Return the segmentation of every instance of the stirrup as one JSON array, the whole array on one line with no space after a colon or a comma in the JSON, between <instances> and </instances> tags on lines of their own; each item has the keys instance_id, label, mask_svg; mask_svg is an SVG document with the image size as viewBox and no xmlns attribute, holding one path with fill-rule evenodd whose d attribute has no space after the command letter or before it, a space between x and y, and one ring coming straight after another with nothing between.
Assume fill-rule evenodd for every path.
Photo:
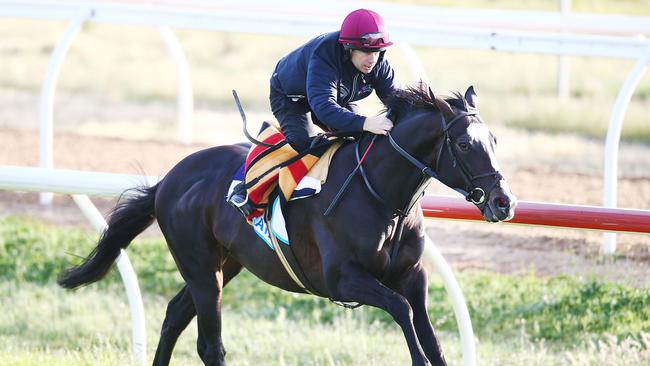
<instances>
[{"instance_id":1,"label":"stirrup","mask_svg":"<svg viewBox=\"0 0 650 366\"><path fill-rule=\"evenodd\" d=\"M227 202L231 205L237 209L246 217L252 213L253 209L249 202L248 197L245 191L241 191L243 192L238 192L234 193L228 198Z\"/></svg>"}]
</instances>

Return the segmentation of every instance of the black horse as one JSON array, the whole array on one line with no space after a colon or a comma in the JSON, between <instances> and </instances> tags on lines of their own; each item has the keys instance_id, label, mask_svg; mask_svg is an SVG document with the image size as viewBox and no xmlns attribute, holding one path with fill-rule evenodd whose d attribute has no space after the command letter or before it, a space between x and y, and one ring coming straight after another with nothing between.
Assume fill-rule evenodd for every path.
<instances>
[{"instance_id":1,"label":"black horse","mask_svg":"<svg viewBox=\"0 0 650 366\"><path fill-rule=\"evenodd\" d=\"M427 274L422 262L425 234L422 214L418 202L426 182L435 177L448 186L464 193L480 210L487 221L494 222L511 219L517 202L501 174L494 153L496 140L477 114L475 91L470 87L465 94L443 99L435 97L430 89L412 88L396 92L385 104L396 124L390 136L377 137L363 164L362 174L355 175L337 207L329 216L322 215L357 164L359 151L365 151L372 138L362 135L356 148L353 143L342 146L332 160L329 175L319 194L312 198L290 202L287 215L288 231L295 256L313 292L336 301L355 302L380 308L389 313L402 329L414 365L445 365L444 356L427 313ZM153 365L167 365L177 338L194 316L198 316L199 338L197 342L198 352L205 365L225 365L225 352L221 336L221 291L244 267L265 282L288 291L305 292L287 273L274 251L259 239L237 210L223 201L234 173L243 163L248 147L244 145L228 145L201 150L183 159L156 186L140 189L141 194L120 202L110 216L108 228L101 237L97 246L83 263L64 272L59 280L61 287L73 288L99 280L107 273L120 251L156 219L186 284L169 303Z\"/></svg>"}]
</instances>

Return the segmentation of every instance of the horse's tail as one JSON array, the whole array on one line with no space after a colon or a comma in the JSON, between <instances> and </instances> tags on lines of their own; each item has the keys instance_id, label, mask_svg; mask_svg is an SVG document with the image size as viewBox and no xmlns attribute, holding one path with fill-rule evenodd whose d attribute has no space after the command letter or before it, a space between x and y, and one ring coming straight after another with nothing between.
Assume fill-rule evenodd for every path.
<instances>
[{"instance_id":1,"label":"horse's tail","mask_svg":"<svg viewBox=\"0 0 650 366\"><path fill-rule=\"evenodd\" d=\"M98 281L105 276L120 253L120 250L126 248L134 238L152 224L155 219L154 212L155 195L158 185L153 186L134 188L139 194L119 202L110 215L107 229L103 232L97 245L90 254L81 264L65 270L58 278L58 284L65 288L72 289Z\"/></svg>"}]
</instances>

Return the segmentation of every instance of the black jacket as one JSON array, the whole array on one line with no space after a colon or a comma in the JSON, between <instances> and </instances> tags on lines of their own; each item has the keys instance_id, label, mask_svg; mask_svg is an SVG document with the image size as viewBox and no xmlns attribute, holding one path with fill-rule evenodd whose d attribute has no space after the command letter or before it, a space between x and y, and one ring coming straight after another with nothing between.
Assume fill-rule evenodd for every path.
<instances>
[{"instance_id":1,"label":"black jacket","mask_svg":"<svg viewBox=\"0 0 650 366\"><path fill-rule=\"evenodd\" d=\"M354 113L345 108L350 103L365 98L375 90L378 96L382 100L397 88L394 72L387 60L383 56L383 51L377 64L370 73L365 75L356 69L350 58L350 52L346 51L338 41L339 32L333 32L316 37L290 53L279 61L271 78L271 87L281 93L298 100L306 98L308 103L304 103L305 113L312 111L321 122L331 129L343 131L362 131L365 117Z\"/></svg>"}]
</instances>

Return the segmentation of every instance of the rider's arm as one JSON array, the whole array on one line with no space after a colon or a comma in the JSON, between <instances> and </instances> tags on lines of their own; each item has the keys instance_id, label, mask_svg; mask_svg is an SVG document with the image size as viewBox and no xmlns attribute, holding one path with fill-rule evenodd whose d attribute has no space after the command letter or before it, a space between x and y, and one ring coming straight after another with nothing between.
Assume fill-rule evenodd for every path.
<instances>
[{"instance_id":1,"label":"rider's arm","mask_svg":"<svg viewBox=\"0 0 650 366\"><path fill-rule=\"evenodd\" d=\"M343 131L362 131L364 123L365 117L352 112L342 107L337 104L337 82L339 73L335 58L330 59L320 54L318 49L313 54L308 65L307 76L307 94L309 103L312 110L316 115L318 119L332 129Z\"/></svg>"}]
</instances>

